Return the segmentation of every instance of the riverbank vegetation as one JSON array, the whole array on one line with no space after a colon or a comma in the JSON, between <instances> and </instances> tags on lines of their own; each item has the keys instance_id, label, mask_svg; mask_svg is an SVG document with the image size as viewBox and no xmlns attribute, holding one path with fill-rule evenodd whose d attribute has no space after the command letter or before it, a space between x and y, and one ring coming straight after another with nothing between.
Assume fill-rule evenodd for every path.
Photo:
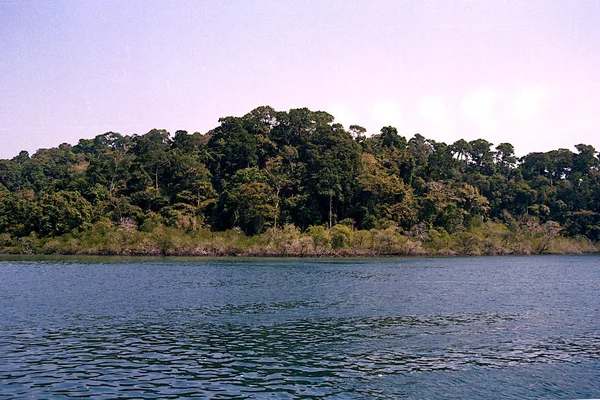
<instances>
[{"instance_id":1,"label":"riverbank vegetation","mask_svg":"<svg viewBox=\"0 0 600 400\"><path fill-rule=\"evenodd\" d=\"M346 129L329 114L302 109L281 112L261 106L242 117L223 117L216 128L204 134L178 131L172 136L164 130L153 130L143 135L126 136L113 132L50 149L41 149L31 156L25 151L10 160L0 160L0 252L8 253L160 255L329 256L580 253L597 251L600 237L600 164L596 150L590 145L576 144L576 152L566 149L528 154L518 160L510 143L492 144L483 139L445 144L416 134L408 140L391 127L383 127L379 133L369 136L364 128L354 125Z\"/></svg>"},{"instance_id":2,"label":"riverbank vegetation","mask_svg":"<svg viewBox=\"0 0 600 400\"><path fill-rule=\"evenodd\" d=\"M598 247L585 237L569 238L560 235L555 224L541 225L535 220L528 219L510 226L497 222L486 222L470 229L450 234L442 229L420 227L413 232L399 232L397 228L389 227L385 229L353 230L347 225L339 224L330 229L320 226L311 227L304 233L290 223L279 229L271 228L261 234L249 236L237 229L218 232L201 229L191 232L185 232L179 229L162 225L148 232L128 228L112 227L105 223L96 224L93 228L82 233L75 232L55 237L41 237L34 233L14 240L4 233L0 238L3 253L20 254L140 255L163 256L253 256L269 257L378 256L461 255L555 254L576 254L598 252Z\"/></svg>"}]
</instances>

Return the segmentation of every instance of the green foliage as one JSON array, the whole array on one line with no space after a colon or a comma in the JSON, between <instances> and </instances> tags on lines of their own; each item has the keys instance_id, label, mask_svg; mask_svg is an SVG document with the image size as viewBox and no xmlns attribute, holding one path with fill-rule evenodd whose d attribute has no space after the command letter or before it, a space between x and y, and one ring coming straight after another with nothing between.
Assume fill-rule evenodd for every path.
<instances>
[{"instance_id":1,"label":"green foliage","mask_svg":"<svg viewBox=\"0 0 600 400\"><path fill-rule=\"evenodd\" d=\"M253 234L261 232L267 221L274 219L275 215L275 211L274 204L275 200L270 186L266 183L266 179L257 168L247 168L238 171L232 178L224 191L223 211L229 215L234 226L239 226L247 233Z\"/></svg>"},{"instance_id":2,"label":"green foliage","mask_svg":"<svg viewBox=\"0 0 600 400\"><path fill-rule=\"evenodd\" d=\"M580 143L573 148L531 153L518 160L510 143L493 144L483 139L457 141L449 145L416 134L408 141L392 126L383 127L379 133L369 136L364 128L352 124L347 130L329 114L304 108L280 111L264 105L241 117L220 118L218 126L204 134L178 131L172 136L166 131L154 129L143 135L126 136L113 132L48 149L41 149L31 156L26 152L0 162L0 248L13 252L79 252L119 254L126 250L132 254L247 254L261 248L269 254L288 255L344 254L354 252L369 254L457 254L541 253L590 249L600 240L600 162L595 147Z\"/></svg>"},{"instance_id":3,"label":"green foliage","mask_svg":"<svg viewBox=\"0 0 600 400\"><path fill-rule=\"evenodd\" d=\"M275 250L278 255L287 256L299 251L301 255L307 250L303 248L300 240L301 236L301 233L298 228L290 224L286 224L282 229L273 228L269 229L266 233L268 245Z\"/></svg>"},{"instance_id":4,"label":"green foliage","mask_svg":"<svg viewBox=\"0 0 600 400\"><path fill-rule=\"evenodd\" d=\"M76 192L59 191L51 194L45 193L41 195L31 217L34 220L33 225L38 233L49 235L60 235L71 231L75 229L89 229L91 225L92 206L80 193Z\"/></svg>"},{"instance_id":5,"label":"green foliage","mask_svg":"<svg viewBox=\"0 0 600 400\"><path fill-rule=\"evenodd\" d=\"M348 226L339 224L332 227L330 234L331 240L331 244L332 248L336 250L346 248L350 243L352 232Z\"/></svg>"},{"instance_id":6,"label":"green foliage","mask_svg":"<svg viewBox=\"0 0 600 400\"><path fill-rule=\"evenodd\" d=\"M315 249L320 248L329 248L331 239L326 229L322 226L310 226L307 231L308 236L312 238L314 247Z\"/></svg>"}]
</instances>

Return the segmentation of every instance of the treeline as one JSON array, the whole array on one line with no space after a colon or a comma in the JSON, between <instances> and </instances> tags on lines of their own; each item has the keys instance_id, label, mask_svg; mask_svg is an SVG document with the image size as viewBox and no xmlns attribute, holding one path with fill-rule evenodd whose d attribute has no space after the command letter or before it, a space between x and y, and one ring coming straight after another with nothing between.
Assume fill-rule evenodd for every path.
<instances>
[{"instance_id":1,"label":"treeline","mask_svg":"<svg viewBox=\"0 0 600 400\"><path fill-rule=\"evenodd\" d=\"M10 160L0 160L0 247L5 252L76 252L122 254L286 254L290 255L341 254L494 254L593 251L600 237L600 162L593 146L582 144L575 146L576 152L565 149L529 154L517 160L511 143L492 144L483 139L445 144L416 134L408 140L391 127L384 127L379 134L367 137L364 127L353 125L346 129L328 113L303 108L282 112L261 106L242 117L221 118L217 127L205 134L178 131L172 136L164 130L153 130L143 135L124 136L113 132L50 149L41 149L31 156L25 151Z\"/></svg>"}]
</instances>

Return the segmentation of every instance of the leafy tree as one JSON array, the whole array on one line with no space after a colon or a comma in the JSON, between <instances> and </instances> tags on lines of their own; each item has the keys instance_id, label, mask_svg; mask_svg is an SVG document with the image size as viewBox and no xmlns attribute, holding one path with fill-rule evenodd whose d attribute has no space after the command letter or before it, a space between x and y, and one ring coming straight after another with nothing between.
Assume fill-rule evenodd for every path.
<instances>
[{"instance_id":1,"label":"leafy tree","mask_svg":"<svg viewBox=\"0 0 600 400\"><path fill-rule=\"evenodd\" d=\"M361 144L365 141L366 137L366 130L364 127L357 125L350 125L349 128L349 132L354 140L358 143Z\"/></svg>"},{"instance_id":2,"label":"leafy tree","mask_svg":"<svg viewBox=\"0 0 600 400\"><path fill-rule=\"evenodd\" d=\"M277 226L277 222L280 212L281 197L285 192L294 182L292 175L292 168L287 168L282 156L277 156L267 160L264 171L268 182L273 189L274 197L274 220L273 225L276 230Z\"/></svg>"},{"instance_id":3,"label":"leafy tree","mask_svg":"<svg viewBox=\"0 0 600 400\"><path fill-rule=\"evenodd\" d=\"M59 235L70 232L75 229L87 229L91 227L92 217L92 206L80 193L64 191L60 191L50 194L42 194L32 212L31 219L36 231L41 234L54 235Z\"/></svg>"},{"instance_id":4,"label":"leafy tree","mask_svg":"<svg viewBox=\"0 0 600 400\"><path fill-rule=\"evenodd\" d=\"M266 179L257 168L249 168L238 171L229 182L223 195L223 206L224 216L228 215L233 226L239 226L248 234L252 234L261 232L268 221L273 220L275 216L274 197Z\"/></svg>"},{"instance_id":5,"label":"leafy tree","mask_svg":"<svg viewBox=\"0 0 600 400\"><path fill-rule=\"evenodd\" d=\"M454 156L460 161L463 166L463 171L470 161L470 156L472 151L471 144L463 139L461 139L451 144L450 149Z\"/></svg>"},{"instance_id":6,"label":"leafy tree","mask_svg":"<svg viewBox=\"0 0 600 400\"><path fill-rule=\"evenodd\" d=\"M402 149L406 147L407 142L405 138L399 135L396 128L390 126L386 126L381 129L380 140L382 147L393 147Z\"/></svg>"},{"instance_id":7,"label":"leafy tree","mask_svg":"<svg viewBox=\"0 0 600 400\"><path fill-rule=\"evenodd\" d=\"M135 160L132 167L139 170L144 174L152 178L155 189L159 189L159 184L163 183L168 179L167 177L170 166L169 149L170 151L171 140L167 131L154 129L142 136L136 136L132 139L134 144L130 151L136 156Z\"/></svg>"},{"instance_id":8,"label":"leafy tree","mask_svg":"<svg viewBox=\"0 0 600 400\"><path fill-rule=\"evenodd\" d=\"M340 124L334 125L322 125L318 127L306 149L306 155L308 171L308 177L307 188L312 192L314 196L327 199L327 212L330 228L334 224L334 199L339 207L349 200L354 193L355 185L354 177L360 169L360 147L344 129ZM342 211L341 217L345 216Z\"/></svg>"},{"instance_id":9,"label":"leafy tree","mask_svg":"<svg viewBox=\"0 0 600 400\"><path fill-rule=\"evenodd\" d=\"M433 148L430 142L424 137L420 134L417 133L409 140L408 145L410 151L415 161L415 165L418 170L418 174L421 176L423 172L428 161L429 156L433 153Z\"/></svg>"},{"instance_id":10,"label":"leafy tree","mask_svg":"<svg viewBox=\"0 0 600 400\"><path fill-rule=\"evenodd\" d=\"M444 144L446 143L430 141L433 150L428 159L428 163L425 169L425 176L427 176L429 180L442 180L459 178L460 173L460 169L457 162L454 158L450 146Z\"/></svg>"},{"instance_id":11,"label":"leafy tree","mask_svg":"<svg viewBox=\"0 0 600 400\"><path fill-rule=\"evenodd\" d=\"M19 164L12 160L0 160L0 184L5 188L11 191L15 191L20 189L22 184L22 168Z\"/></svg>"},{"instance_id":12,"label":"leafy tree","mask_svg":"<svg viewBox=\"0 0 600 400\"><path fill-rule=\"evenodd\" d=\"M403 226L408 228L412 225L416 216L415 211L415 206L412 193L410 186L406 186L402 180L397 176L389 173L373 155L369 154L362 154L362 170L358 178L361 204L363 205L363 214L368 214L374 217L378 221L395 221L397 225ZM362 227L367 228L372 228L373 226L362 223Z\"/></svg>"},{"instance_id":13,"label":"leafy tree","mask_svg":"<svg viewBox=\"0 0 600 400\"><path fill-rule=\"evenodd\" d=\"M268 230L274 246L286 253L311 251L306 243L312 240L319 250L344 249L351 243L365 249L402 254L419 250L421 243L438 252L460 251L479 254L503 247L488 235L511 235L503 243L519 252L554 251L555 235L582 236L598 241L600 234L600 161L593 145L577 144L575 153L567 149L531 153L517 160L513 145L504 142L495 147L483 138L471 141L460 139L449 145L415 134L408 142L394 127L384 126L379 133L368 137L365 129L354 124L346 131L329 113L300 108L280 112L263 105L240 117L222 117L217 127L204 134L178 130L172 138L168 131L155 129L143 135L126 136L110 131L72 146L64 143L55 148L40 149L31 156L25 150L10 160L0 160L0 241L27 251L39 251L50 236L91 234L97 246L103 234L117 248L120 239L131 244L147 233L154 235L162 253L172 252L176 242L192 240L178 230L201 236L205 228L224 231L238 226L250 235ZM229 232L223 236L235 241L246 240L245 235ZM354 226L370 231L353 232Z\"/></svg>"},{"instance_id":14,"label":"leafy tree","mask_svg":"<svg viewBox=\"0 0 600 400\"><path fill-rule=\"evenodd\" d=\"M331 228L330 237L331 235L331 245L333 249L341 249L346 247L349 245L352 233L351 229L347 226L338 224Z\"/></svg>"},{"instance_id":15,"label":"leafy tree","mask_svg":"<svg viewBox=\"0 0 600 400\"><path fill-rule=\"evenodd\" d=\"M515 168L517 164L517 159L514 152L514 146L509 143L500 143L495 149L496 151L494 157L496 168L499 172L508 177L511 170Z\"/></svg>"},{"instance_id":16,"label":"leafy tree","mask_svg":"<svg viewBox=\"0 0 600 400\"><path fill-rule=\"evenodd\" d=\"M549 163L547 172L551 181L551 186L555 182L562 179L567 179L570 175L573 165L573 156L572 152L566 149L560 149L548 152Z\"/></svg>"},{"instance_id":17,"label":"leafy tree","mask_svg":"<svg viewBox=\"0 0 600 400\"><path fill-rule=\"evenodd\" d=\"M573 179L576 181L590 175L595 171L596 175L600 166L600 161L596 156L596 151L593 146L583 144L579 144L575 146L578 151L578 153L573 156Z\"/></svg>"},{"instance_id":18,"label":"leafy tree","mask_svg":"<svg viewBox=\"0 0 600 400\"><path fill-rule=\"evenodd\" d=\"M427 193L421 200L420 220L428 223L433 226L440 227L451 233L462 227L468 212L459 206L460 198L452 187L442 182L429 182L427 185Z\"/></svg>"},{"instance_id":19,"label":"leafy tree","mask_svg":"<svg viewBox=\"0 0 600 400\"><path fill-rule=\"evenodd\" d=\"M468 147L469 157L474 170L485 175L491 175L495 171L494 162L494 153L489 149L493 144L483 139L478 139L470 142Z\"/></svg>"},{"instance_id":20,"label":"leafy tree","mask_svg":"<svg viewBox=\"0 0 600 400\"><path fill-rule=\"evenodd\" d=\"M209 168L214 178L217 189L221 189L223 184L223 180L228 178L235 174L238 170L246 168L256 167L258 163L256 138L247 131L244 126L243 119L232 117L226 117L219 120L220 126L215 129L211 132L207 147L209 154Z\"/></svg>"}]
</instances>

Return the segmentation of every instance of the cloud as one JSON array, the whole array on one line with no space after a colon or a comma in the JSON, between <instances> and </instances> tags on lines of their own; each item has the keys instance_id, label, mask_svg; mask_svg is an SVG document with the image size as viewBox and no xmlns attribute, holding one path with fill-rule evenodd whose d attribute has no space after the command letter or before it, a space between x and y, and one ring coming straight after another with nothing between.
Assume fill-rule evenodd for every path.
<instances>
[{"instance_id":1,"label":"cloud","mask_svg":"<svg viewBox=\"0 0 600 400\"><path fill-rule=\"evenodd\" d=\"M391 126L395 127L399 130L401 130L403 123L402 114L401 116L400 108L396 102L390 101L381 101L374 103L371 109L371 115L373 120L381 126L379 127L387 126Z\"/></svg>"},{"instance_id":2,"label":"cloud","mask_svg":"<svg viewBox=\"0 0 600 400\"><path fill-rule=\"evenodd\" d=\"M524 154L539 145L542 137L546 143L552 138L544 138L545 132L551 131L556 123L558 116L546 116L551 94L550 86L529 84L521 87L517 90L498 90L487 87L480 88L466 94L460 103L461 113L461 128L465 137L482 137L493 143L511 142L517 145L517 154ZM555 121L553 124L548 121Z\"/></svg>"},{"instance_id":3,"label":"cloud","mask_svg":"<svg viewBox=\"0 0 600 400\"><path fill-rule=\"evenodd\" d=\"M440 96L429 95L419 98L416 104L416 114L412 121L411 132L419 132L438 141L454 141L456 136L457 124L455 120L456 116L452 114L445 99Z\"/></svg>"},{"instance_id":4,"label":"cloud","mask_svg":"<svg viewBox=\"0 0 600 400\"><path fill-rule=\"evenodd\" d=\"M550 96L550 88L543 86L529 86L522 89L518 94L515 100L512 104L512 117L517 120L527 122L538 118L541 112L546 105Z\"/></svg>"},{"instance_id":5,"label":"cloud","mask_svg":"<svg viewBox=\"0 0 600 400\"><path fill-rule=\"evenodd\" d=\"M497 91L487 88L482 88L471 92L464 97L461 103L461 107L464 117L477 125L485 134L495 130L498 126L499 123L497 115L497 106L499 95Z\"/></svg>"},{"instance_id":6,"label":"cloud","mask_svg":"<svg viewBox=\"0 0 600 400\"><path fill-rule=\"evenodd\" d=\"M438 96L427 96L419 99L417 106L417 111L419 116L424 119L433 122L439 122L443 121L448 118L448 110L445 103L444 99Z\"/></svg>"},{"instance_id":7,"label":"cloud","mask_svg":"<svg viewBox=\"0 0 600 400\"><path fill-rule=\"evenodd\" d=\"M325 111L333 115L335 119L334 122L343 124L342 125L346 128L353 124L357 124L358 120L354 114L343 104L338 103L330 106L325 109Z\"/></svg>"}]
</instances>

